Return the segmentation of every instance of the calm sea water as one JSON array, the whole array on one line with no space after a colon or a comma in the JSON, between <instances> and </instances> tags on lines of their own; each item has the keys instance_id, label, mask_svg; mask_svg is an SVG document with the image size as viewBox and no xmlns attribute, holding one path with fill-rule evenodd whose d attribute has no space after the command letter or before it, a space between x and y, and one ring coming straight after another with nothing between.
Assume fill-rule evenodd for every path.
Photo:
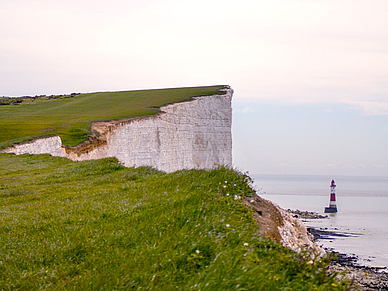
<instances>
[{"instance_id":1,"label":"calm sea water","mask_svg":"<svg viewBox=\"0 0 388 291\"><path fill-rule=\"evenodd\" d=\"M274 202L283 208L297 209L317 212L323 215L324 207L329 205L330 182L333 178L337 184L336 193L338 213L329 215L329 219L307 220L305 224L313 227L326 229L345 236L328 239L318 240L318 244L350 255L354 254L358 256L360 264L376 267L388 267L388 177L317 176L301 175L251 175L258 189L259 196Z\"/></svg>"}]
</instances>

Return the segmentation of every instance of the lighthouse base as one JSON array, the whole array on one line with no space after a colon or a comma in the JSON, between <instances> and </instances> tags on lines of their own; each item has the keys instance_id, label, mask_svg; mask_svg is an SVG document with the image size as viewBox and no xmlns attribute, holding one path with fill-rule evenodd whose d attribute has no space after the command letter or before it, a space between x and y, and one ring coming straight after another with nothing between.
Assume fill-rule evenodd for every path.
<instances>
[{"instance_id":1,"label":"lighthouse base","mask_svg":"<svg viewBox=\"0 0 388 291\"><path fill-rule=\"evenodd\" d=\"M324 212L325 213L335 213L337 212L337 208L336 206L332 207L332 206L330 207L325 207Z\"/></svg>"}]
</instances>

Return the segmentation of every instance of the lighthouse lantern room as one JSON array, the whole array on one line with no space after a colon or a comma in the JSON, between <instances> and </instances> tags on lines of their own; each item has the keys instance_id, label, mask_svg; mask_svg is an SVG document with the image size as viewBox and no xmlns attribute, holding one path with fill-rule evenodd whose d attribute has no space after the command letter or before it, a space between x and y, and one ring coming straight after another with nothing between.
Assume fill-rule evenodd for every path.
<instances>
[{"instance_id":1,"label":"lighthouse lantern room","mask_svg":"<svg viewBox=\"0 0 388 291\"><path fill-rule=\"evenodd\" d=\"M325 207L324 212L327 213L335 213L337 212L336 199L335 191L336 185L334 180L332 180L330 186L330 198L329 207Z\"/></svg>"}]
</instances>

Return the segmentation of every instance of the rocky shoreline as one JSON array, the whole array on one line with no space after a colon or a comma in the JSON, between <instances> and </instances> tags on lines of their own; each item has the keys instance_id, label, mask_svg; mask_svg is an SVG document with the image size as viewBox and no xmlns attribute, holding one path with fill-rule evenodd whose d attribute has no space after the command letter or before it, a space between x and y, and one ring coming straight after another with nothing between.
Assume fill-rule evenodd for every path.
<instances>
[{"instance_id":1,"label":"rocky shoreline","mask_svg":"<svg viewBox=\"0 0 388 291\"><path fill-rule=\"evenodd\" d=\"M302 211L298 209L296 210L288 209L287 211L291 214L296 218L303 219L324 219L329 217L326 215L321 215L315 212L303 211Z\"/></svg>"},{"instance_id":2,"label":"rocky shoreline","mask_svg":"<svg viewBox=\"0 0 388 291\"><path fill-rule=\"evenodd\" d=\"M371 267L359 264L359 258L353 254L350 255L337 252L332 249L325 248L325 251L333 256L333 260L329 266L328 271L334 273L338 273L338 277L352 281L351 290L388 290L388 269L386 268ZM315 241L319 239L334 239L338 237L344 237L354 235L352 234L341 233L319 228L308 227L309 232L313 235ZM288 209L288 212L296 218L303 219L326 219L328 216L312 212Z\"/></svg>"},{"instance_id":3,"label":"rocky shoreline","mask_svg":"<svg viewBox=\"0 0 388 291\"><path fill-rule=\"evenodd\" d=\"M358 265L358 257L353 255L342 254L326 248L326 252L330 252L335 256L331 263L329 267L329 272L333 272L339 273L338 277L341 278L347 279L352 281L352 290L388 290L388 273L381 272L388 269L384 268L380 268Z\"/></svg>"}]
</instances>

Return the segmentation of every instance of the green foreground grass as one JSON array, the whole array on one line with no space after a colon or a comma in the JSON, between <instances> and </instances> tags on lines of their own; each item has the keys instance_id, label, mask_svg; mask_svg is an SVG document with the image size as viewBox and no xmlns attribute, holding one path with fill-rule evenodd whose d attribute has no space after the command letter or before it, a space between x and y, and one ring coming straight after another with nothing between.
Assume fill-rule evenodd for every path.
<instances>
[{"instance_id":1,"label":"green foreground grass","mask_svg":"<svg viewBox=\"0 0 388 291\"><path fill-rule=\"evenodd\" d=\"M43 97L33 98L19 98L20 103L16 102L6 105L0 105L0 149L22 142L43 136L56 135L60 136L64 145L75 146L85 141L90 133L90 126L93 121L104 121L156 114L162 105L190 100L194 96L203 96L219 93L224 86L209 86L207 87L197 87L115 92L107 92L65 96L58 98ZM0 102L2 104L9 104L6 102Z\"/></svg>"},{"instance_id":2,"label":"green foreground grass","mask_svg":"<svg viewBox=\"0 0 388 291\"><path fill-rule=\"evenodd\" d=\"M114 159L79 162L43 155L36 156L0 154L0 290L102 290L134 289L157 290L344 290L346 286L325 273L326 261L310 264L300 256L281 246L258 236L258 228L251 213L235 195L245 197L253 195L249 177L233 170L222 168L210 171L192 170L167 174L148 168L124 168Z\"/></svg>"}]
</instances>

